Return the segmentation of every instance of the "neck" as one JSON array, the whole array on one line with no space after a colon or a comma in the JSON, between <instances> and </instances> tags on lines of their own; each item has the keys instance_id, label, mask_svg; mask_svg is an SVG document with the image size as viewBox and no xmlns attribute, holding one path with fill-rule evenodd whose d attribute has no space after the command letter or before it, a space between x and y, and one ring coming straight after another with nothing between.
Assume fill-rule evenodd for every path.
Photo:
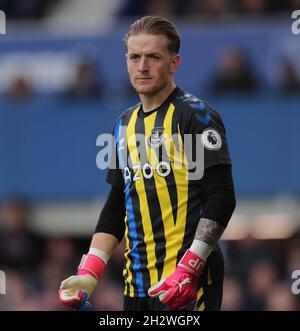
<instances>
[{"instance_id":1,"label":"neck","mask_svg":"<svg viewBox=\"0 0 300 331\"><path fill-rule=\"evenodd\" d=\"M163 103L172 92L175 88L176 86L173 80L169 83L157 93L154 95L139 95L140 97L144 112L149 112L158 107Z\"/></svg>"}]
</instances>

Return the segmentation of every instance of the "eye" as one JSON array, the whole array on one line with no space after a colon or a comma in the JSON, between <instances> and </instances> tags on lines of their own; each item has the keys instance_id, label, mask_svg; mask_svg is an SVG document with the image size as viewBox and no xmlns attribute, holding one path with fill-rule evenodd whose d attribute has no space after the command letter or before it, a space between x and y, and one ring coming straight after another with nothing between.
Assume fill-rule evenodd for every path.
<instances>
[{"instance_id":1,"label":"eye","mask_svg":"<svg viewBox=\"0 0 300 331\"><path fill-rule=\"evenodd\" d=\"M131 60L134 60L139 58L140 56L137 54L131 54L130 57Z\"/></svg>"},{"instance_id":2,"label":"eye","mask_svg":"<svg viewBox=\"0 0 300 331\"><path fill-rule=\"evenodd\" d=\"M154 54L151 54L149 57L154 60L159 60L160 58L160 57Z\"/></svg>"}]
</instances>

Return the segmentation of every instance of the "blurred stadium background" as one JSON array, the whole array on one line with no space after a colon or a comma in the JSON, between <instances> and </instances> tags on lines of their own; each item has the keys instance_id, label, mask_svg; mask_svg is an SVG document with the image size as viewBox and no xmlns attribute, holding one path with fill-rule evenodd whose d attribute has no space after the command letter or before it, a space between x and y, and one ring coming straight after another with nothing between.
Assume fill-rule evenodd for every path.
<instances>
[{"instance_id":1,"label":"blurred stadium background","mask_svg":"<svg viewBox=\"0 0 300 331\"><path fill-rule=\"evenodd\" d=\"M108 187L105 181L105 172L96 168L96 158L99 148L96 144L97 135L111 131L118 114L137 101L127 78L122 38L135 18L147 14L157 14L173 19L182 36L182 66L176 77L177 84L186 90L208 101L222 116L227 128L231 151L237 198L237 209L221 241L226 260L223 310L300 310L300 297L291 293L292 271L300 269L300 155L299 151L300 133L298 126L300 121L300 35L294 35L291 30L293 10L300 9L300 0L275 1L267 0L108 0L0 0L0 10L4 11L7 19L6 35L0 35L0 268L6 273L6 295L0 295L0 310L63 310L57 299L57 292L60 281L74 273L83 253L87 251ZM94 309L102 310L122 310L122 243L111 260L105 276L93 298Z\"/></svg>"}]
</instances>

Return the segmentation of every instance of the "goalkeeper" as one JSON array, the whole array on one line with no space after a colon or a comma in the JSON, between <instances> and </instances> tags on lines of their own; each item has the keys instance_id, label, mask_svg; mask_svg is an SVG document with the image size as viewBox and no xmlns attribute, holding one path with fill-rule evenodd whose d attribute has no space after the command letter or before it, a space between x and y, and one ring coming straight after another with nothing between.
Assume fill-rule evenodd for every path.
<instances>
[{"instance_id":1,"label":"goalkeeper","mask_svg":"<svg viewBox=\"0 0 300 331\"><path fill-rule=\"evenodd\" d=\"M125 37L127 68L131 83L139 96L141 103L124 111L114 127L116 167L110 166L107 178L112 187L100 215L88 254L83 257L77 274L63 281L59 290L59 298L64 305L78 309L85 308L103 274L108 261L124 235L126 240L124 276L125 282L123 307L125 311L192 310L220 310L222 301L224 269L223 257L218 242L231 217L235 207L235 196L228 145L224 126L220 116L207 103L180 89L174 82L174 76L180 64L180 37L172 22L160 17L146 16L133 23ZM185 160L180 167L176 163L179 154ZM203 158L198 158L199 150L203 151ZM202 168L202 176L194 176L199 173Z\"/></svg>"}]
</instances>

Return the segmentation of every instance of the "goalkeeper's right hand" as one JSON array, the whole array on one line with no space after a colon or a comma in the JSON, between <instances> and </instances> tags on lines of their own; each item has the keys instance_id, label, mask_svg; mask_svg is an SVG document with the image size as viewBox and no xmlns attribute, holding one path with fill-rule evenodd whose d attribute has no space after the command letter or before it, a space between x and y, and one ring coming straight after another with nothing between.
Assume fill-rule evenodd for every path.
<instances>
[{"instance_id":1,"label":"goalkeeper's right hand","mask_svg":"<svg viewBox=\"0 0 300 331\"><path fill-rule=\"evenodd\" d=\"M106 266L106 262L98 256L90 253L88 255L84 255L78 268L78 272L76 276L72 276L63 281L62 282L59 289L59 299L62 304L77 310L87 310L90 305L88 301L87 301L91 296L96 288L100 277L104 271Z\"/></svg>"}]
</instances>

